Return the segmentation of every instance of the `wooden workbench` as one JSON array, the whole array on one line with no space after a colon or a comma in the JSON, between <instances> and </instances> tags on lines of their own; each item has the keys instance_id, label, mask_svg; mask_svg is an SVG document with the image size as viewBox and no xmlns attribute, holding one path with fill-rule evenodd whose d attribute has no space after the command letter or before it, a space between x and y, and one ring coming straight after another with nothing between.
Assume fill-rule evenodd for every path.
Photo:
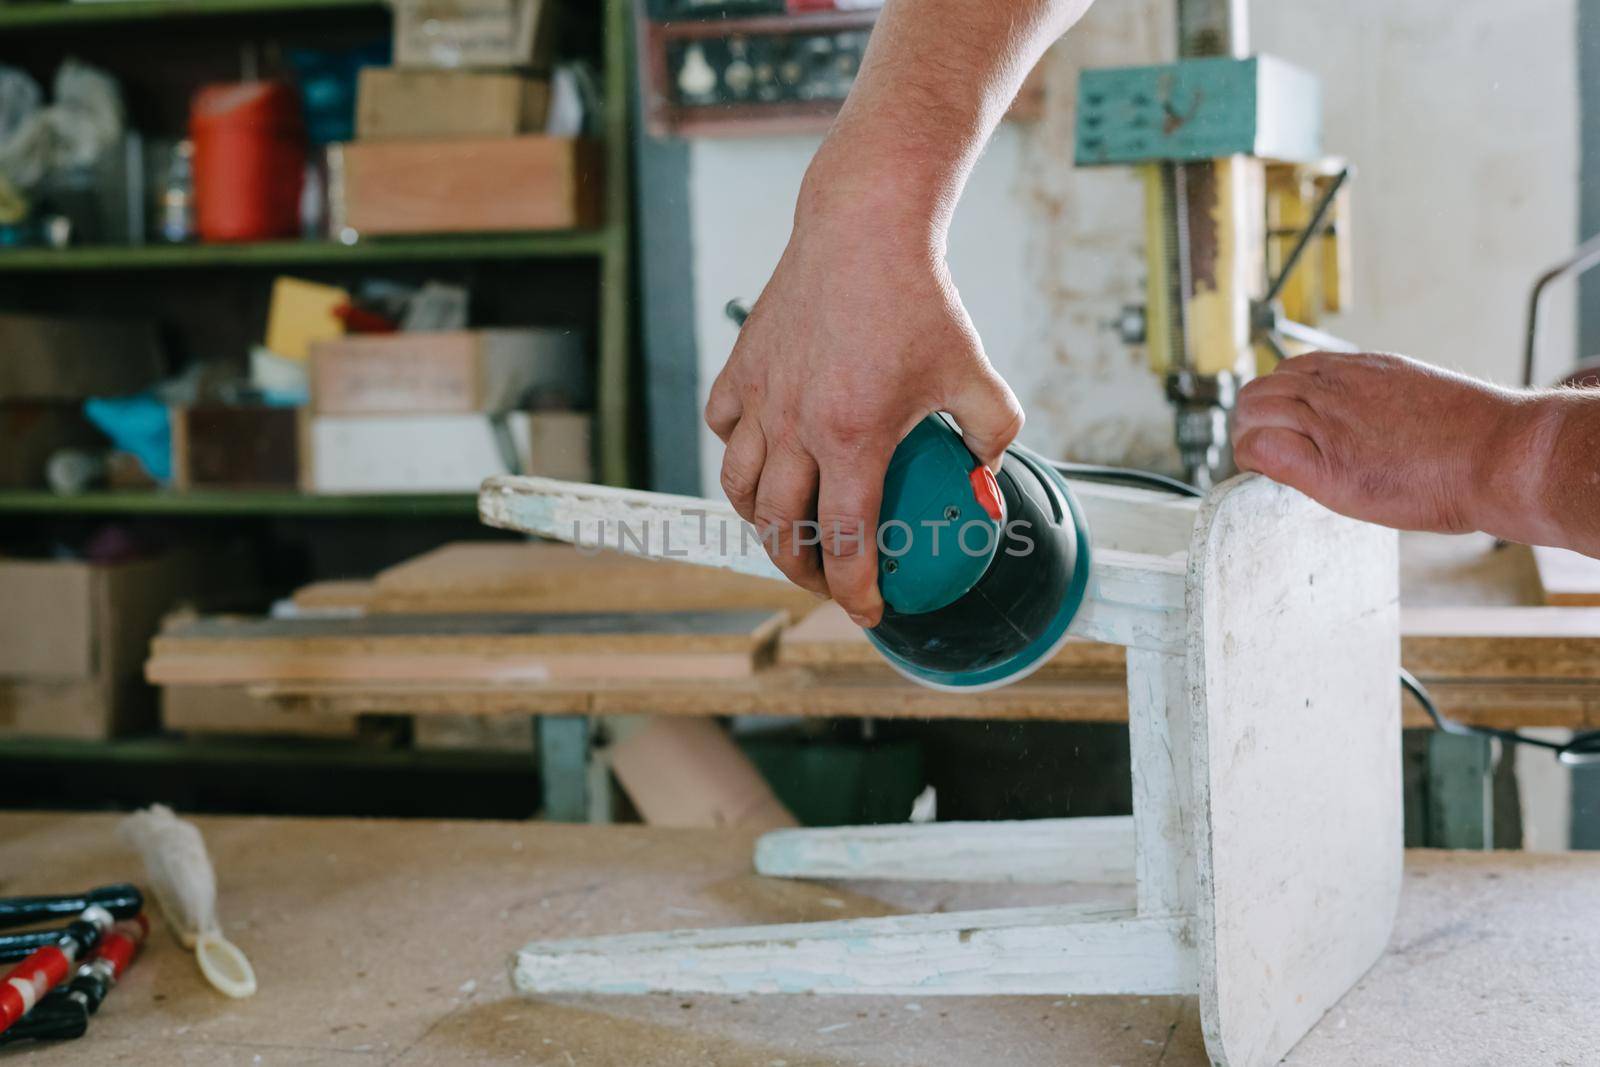
<instances>
[{"instance_id":1,"label":"wooden workbench","mask_svg":"<svg viewBox=\"0 0 1600 1067\"><path fill-rule=\"evenodd\" d=\"M510 994L505 965L511 951L531 939L656 929L822 919L1074 898L1072 889L789 883L750 874L750 839L733 833L528 824L214 818L199 820L217 865L225 929L253 960L262 990L253 999L231 1002L204 985L189 956L158 926L147 949L80 1041L1 1054L0 1061L45 1065L106 1062L221 1065L526 1064L579 1067L824 1065L1204 1064L1194 1002L1173 998L596 997L522 1000ZM1387 957L1298 1045L1289 1063L1589 1063L1600 1054L1591 1011L1600 980L1600 856L1411 852L1400 918ZM0 814L0 894L65 891L142 875L112 838L116 817Z\"/></svg>"}]
</instances>

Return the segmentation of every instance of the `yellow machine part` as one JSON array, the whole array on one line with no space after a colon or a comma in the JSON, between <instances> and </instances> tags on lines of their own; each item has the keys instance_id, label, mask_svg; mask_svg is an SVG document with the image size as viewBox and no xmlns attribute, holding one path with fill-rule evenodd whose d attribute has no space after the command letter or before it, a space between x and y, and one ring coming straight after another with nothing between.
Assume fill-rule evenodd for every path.
<instances>
[{"instance_id":1,"label":"yellow machine part","mask_svg":"<svg viewBox=\"0 0 1600 1067\"><path fill-rule=\"evenodd\" d=\"M1285 317L1314 327L1326 316L1348 309L1352 303L1351 285L1350 194L1348 184L1336 196L1323 233L1307 251L1281 292ZM1312 165L1268 164L1266 169L1267 275L1275 277L1310 218L1317 204L1342 167L1342 161L1330 160ZM1268 369L1276 360L1270 351L1259 352L1261 369ZM1291 342L1286 345L1292 353L1305 348Z\"/></svg>"},{"instance_id":2,"label":"yellow machine part","mask_svg":"<svg viewBox=\"0 0 1600 1067\"><path fill-rule=\"evenodd\" d=\"M1172 196L1164 165L1144 165L1147 266L1147 335L1151 369L1163 374L1182 365L1203 375L1241 371L1250 349L1250 303L1263 289L1264 204L1265 184L1262 161L1236 156L1201 163L1168 165L1182 167L1182 197ZM1188 232L1188 287L1179 310L1173 305L1179 298L1174 277L1181 265L1174 261L1180 210Z\"/></svg>"}]
</instances>

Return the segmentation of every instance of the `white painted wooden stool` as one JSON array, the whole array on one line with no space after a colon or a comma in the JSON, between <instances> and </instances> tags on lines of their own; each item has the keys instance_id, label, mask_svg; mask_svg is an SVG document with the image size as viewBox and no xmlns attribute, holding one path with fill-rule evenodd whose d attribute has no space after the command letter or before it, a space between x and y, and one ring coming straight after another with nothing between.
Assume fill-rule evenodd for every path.
<instances>
[{"instance_id":1,"label":"white painted wooden stool","mask_svg":"<svg viewBox=\"0 0 1600 1067\"><path fill-rule=\"evenodd\" d=\"M1134 812L1131 818L785 831L765 837L756 853L761 873L790 876L1104 883L1132 877L1133 904L1067 905L630 935L527 944L515 957L513 983L521 992L1146 995L1198 995L1207 1048L1216 1064L1274 1064L1379 957L1389 936L1400 887L1402 854L1397 547L1394 533L1336 516L1291 490L1247 476L1224 483L1200 503L1144 491L1073 483L1088 516L1094 557L1090 594L1072 632L1126 646ZM600 539L631 551L776 576L757 541L723 503L538 480L500 477L485 484L479 512L491 524L588 544Z\"/></svg>"}]
</instances>

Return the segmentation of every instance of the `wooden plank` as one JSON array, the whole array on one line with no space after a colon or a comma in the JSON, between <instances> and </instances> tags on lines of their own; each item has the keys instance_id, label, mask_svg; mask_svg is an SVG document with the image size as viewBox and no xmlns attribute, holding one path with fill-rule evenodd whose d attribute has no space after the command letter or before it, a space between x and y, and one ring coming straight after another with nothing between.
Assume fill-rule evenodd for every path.
<instances>
[{"instance_id":1,"label":"wooden plank","mask_svg":"<svg viewBox=\"0 0 1600 1067\"><path fill-rule=\"evenodd\" d=\"M489 525L568 542L607 547L638 556L670 559L762 577L782 577L765 553L760 536L725 503L697 498L533 478L501 476L485 480L479 499L480 518ZM1071 626L1075 635L1169 653L1182 648L1183 572L1181 557L1125 551L1096 541L1089 585L1084 604ZM1086 491L1085 505L1101 498ZM1128 503L1119 497L1114 506L1124 510Z\"/></svg>"},{"instance_id":2,"label":"wooden plank","mask_svg":"<svg viewBox=\"0 0 1600 1067\"><path fill-rule=\"evenodd\" d=\"M363 579L338 579L315 582L295 590L290 598L296 609L307 612L344 612L348 614L362 614L368 610L375 596L376 591L373 582Z\"/></svg>"},{"instance_id":3,"label":"wooden plank","mask_svg":"<svg viewBox=\"0 0 1600 1067\"><path fill-rule=\"evenodd\" d=\"M1523 682L1534 680L1600 680L1600 611L1501 606L1405 608L1401 613L1404 663L1422 679L1475 679ZM779 662L821 671L878 667L882 661L863 634L834 604L822 605L799 624L786 631L780 642ZM1122 648L1101 642L1071 641L1039 673L1044 677L1101 679L1121 676L1125 667Z\"/></svg>"},{"instance_id":4,"label":"wooden plank","mask_svg":"<svg viewBox=\"0 0 1600 1067\"><path fill-rule=\"evenodd\" d=\"M289 681L488 682L621 678L700 679L750 676L769 657L784 616L757 611L602 615L380 615L357 618L244 619L205 618L175 623L155 638L145 676L157 684L251 684Z\"/></svg>"},{"instance_id":5,"label":"wooden plank","mask_svg":"<svg viewBox=\"0 0 1600 1067\"><path fill-rule=\"evenodd\" d=\"M987 822L960 822L772 831L763 835L756 844L754 863L758 873L772 877L1054 884L1065 883L1132 884L1134 877L1134 822L1130 816Z\"/></svg>"},{"instance_id":6,"label":"wooden plank","mask_svg":"<svg viewBox=\"0 0 1600 1067\"><path fill-rule=\"evenodd\" d=\"M1404 532L1400 533L1402 602L1405 607L1528 606L1541 602L1537 572L1530 551L1523 545L1500 544L1486 533L1455 536Z\"/></svg>"},{"instance_id":7,"label":"wooden plank","mask_svg":"<svg viewBox=\"0 0 1600 1067\"><path fill-rule=\"evenodd\" d=\"M1190 923L1178 918L1142 919L1115 905L1059 905L694 931L679 931L532 943L517 953L511 979L523 994L687 992L726 994L776 993L950 995L1123 993L1133 995L1193 994L1195 981Z\"/></svg>"},{"instance_id":8,"label":"wooden plank","mask_svg":"<svg viewBox=\"0 0 1600 1067\"><path fill-rule=\"evenodd\" d=\"M1392 927L1400 889L1402 836L1398 669L1398 564L1394 533L1341 518L1285 487L1247 476L1218 487L1202 507L1191 557L1189 677L1199 895L1196 927L1203 1030L1214 1062L1237 1066L1276 1063L1382 954Z\"/></svg>"},{"instance_id":9,"label":"wooden plank","mask_svg":"<svg viewBox=\"0 0 1600 1067\"><path fill-rule=\"evenodd\" d=\"M886 678L894 672L867 639L864 631L854 624L836 603L818 604L799 622L784 631L779 640L778 663L784 666L800 667L823 673L840 671L880 671ZM1125 650L1117 645L1080 639L1069 639L1050 661L1041 667L1032 678L1054 677L1108 681L1122 678L1125 670Z\"/></svg>"},{"instance_id":10,"label":"wooden plank","mask_svg":"<svg viewBox=\"0 0 1600 1067\"><path fill-rule=\"evenodd\" d=\"M165 731L186 734L225 734L236 735L355 738L361 731L358 717L325 712L303 712L290 710L258 697L239 687L172 686L162 688L160 696L160 723Z\"/></svg>"},{"instance_id":11,"label":"wooden plank","mask_svg":"<svg viewBox=\"0 0 1600 1067\"><path fill-rule=\"evenodd\" d=\"M1480 608L1407 608L1402 612L1403 658L1406 666L1423 679L1600 680L1600 609L1536 607L1484 607Z\"/></svg>"},{"instance_id":12,"label":"wooden plank","mask_svg":"<svg viewBox=\"0 0 1600 1067\"><path fill-rule=\"evenodd\" d=\"M653 717L637 723L606 751L613 774L646 824L674 827L734 827L762 830L793 826L797 824L756 768L720 725L707 719Z\"/></svg>"},{"instance_id":13,"label":"wooden plank","mask_svg":"<svg viewBox=\"0 0 1600 1067\"><path fill-rule=\"evenodd\" d=\"M931 691L897 677L815 677L802 670L766 669L749 678L639 683L599 679L570 683L498 685L469 682L450 686L422 683L402 687L373 680L355 684L267 683L254 687L263 695L287 707L338 714L394 713L533 714L555 713L779 716L1003 721L1126 722L1126 688L1120 683L1057 682L1035 678L975 696ZM1577 729L1600 728L1600 688L1576 683L1524 684L1484 682L1430 683L1430 691L1443 714L1462 723L1509 728L1540 726ZM1409 730L1431 726L1421 709L1407 702L1402 723Z\"/></svg>"},{"instance_id":14,"label":"wooden plank","mask_svg":"<svg viewBox=\"0 0 1600 1067\"><path fill-rule=\"evenodd\" d=\"M1531 551L1538 573L1544 603L1551 606L1574 607L1600 607L1600 560L1565 549L1535 546Z\"/></svg>"},{"instance_id":15,"label":"wooden plank","mask_svg":"<svg viewBox=\"0 0 1600 1067\"><path fill-rule=\"evenodd\" d=\"M423 715L438 712L469 714L586 713L600 715L654 714L692 716L746 715L796 717L851 717L1114 722L1126 719L1126 689L1121 683L1056 683L1032 678L978 695L942 692L915 685L897 676L819 681L802 671L768 668L746 678L653 681L646 686L635 681L596 678L573 682L488 684L481 680L456 684L401 685L375 679L349 684L280 681L259 684L258 691L287 706L344 714L383 712Z\"/></svg>"},{"instance_id":16,"label":"wooden plank","mask_svg":"<svg viewBox=\"0 0 1600 1067\"><path fill-rule=\"evenodd\" d=\"M796 619L818 606L818 598L786 581L758 578L666 560L647 560L613 551L586 553L570 545L550 543L461 542L448 544L383 571L377 576L370 610L383 613L492 612L583 613L708 611L764 608L784 611Z\"/></svg>"}]
</instances>

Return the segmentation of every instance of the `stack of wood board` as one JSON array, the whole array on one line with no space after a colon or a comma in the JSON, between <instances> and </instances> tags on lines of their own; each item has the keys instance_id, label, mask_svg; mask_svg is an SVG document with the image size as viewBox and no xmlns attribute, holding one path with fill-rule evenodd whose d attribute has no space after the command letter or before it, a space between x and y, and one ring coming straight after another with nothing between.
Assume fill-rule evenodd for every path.
<instances>
[{"instance_id":1,"label":"stack of wood board","mask_svg":"<svg viewBox=\"0 0 1600 1067\"><path fill-rule=\"evenodd\" d=\"M533 542L463 542L448 544L383 571L374 579L322 581L295 591L292 611L309 619L357 619L368 616L635 614L639 613L748 611L800 619L817 604L815 597L789 584L668 562L651 562L609 551L587 554L571 546ZM346 734L354 730L355 714L325 714L303 708L284 711L285 702L262 692L282 693L312 684L278 679L204 687L207 697L166 695L163 726L182 732L328 735L337 731L332 720L343 720ZM476 714L439 694L421 713L410 699L390 708L372 707L362 714L402 713L413 718L413 743L420 747L528 747L531 743L522 727L507 728L495 715ZM402 686L386 676L365 679L370 691ZM534 705L529 687L518 688L529 697L523 711L560 710L556 705ZM633 672L620 668L612 682L626 685ZM569 684L568 693L585 687L582 679ZM544 694L556 683L536 687ZM438 688L461 687L458 680Z\"/></svg>"},{"instance_id":2,"label":"stack of wood board","mask_svg":"<svg viewBox=\"0 0 1600 1067\"><path fill-rule=\"evenodd\" d=\"M579 614L375 615L358 618L250 618L214 617L172 620L155 638L145 674L151 682L164 685L234 685L403 683L537 685L548 683L742 678L751 676L769 659L784 616L764 610L641 614Z\"/></svg>"},{"instance_id":3,"label":"stack of wood board","mask_svg":"<svg viewBox=\"0 0 1600 1067\"><path fill-rule=\"evenodd\" d=\"M1405 666L1427 685L1443 713L1463 721L1496 725L1600 727L1600 610L1517 606L1458 606L1403 609L1402 614L1402 657ZM932 715L939 696L901 682L838 606L829 602L782 635L777 660L779 668L801 672L818 705L844 693L879 687L884 714ZM1121 648L1073 639L1026 681L983 696L995 718L1122 719L1126 714ZM1407 702L1406 725L1417 727L1430 725L1421 708ZM1054 713L1041 714L1041 703L1056 701Z\"/></svg>"},{"instance_id":4,"label":"stack of wood board","mask_svg":"<svg viewBox=\"0 0 1600 1067\"><path fill-rule=\"evenodd\" d=\"M366 610L377 613L522 611L544 613L698 611L742 609L782 610L796 620L808 614L820 601L792 584L675 562L646 560L612 551L584 552L570 545L535 542L462 542L450 544L381 572L373 583Z\"/></svg>"}]
</instances>

